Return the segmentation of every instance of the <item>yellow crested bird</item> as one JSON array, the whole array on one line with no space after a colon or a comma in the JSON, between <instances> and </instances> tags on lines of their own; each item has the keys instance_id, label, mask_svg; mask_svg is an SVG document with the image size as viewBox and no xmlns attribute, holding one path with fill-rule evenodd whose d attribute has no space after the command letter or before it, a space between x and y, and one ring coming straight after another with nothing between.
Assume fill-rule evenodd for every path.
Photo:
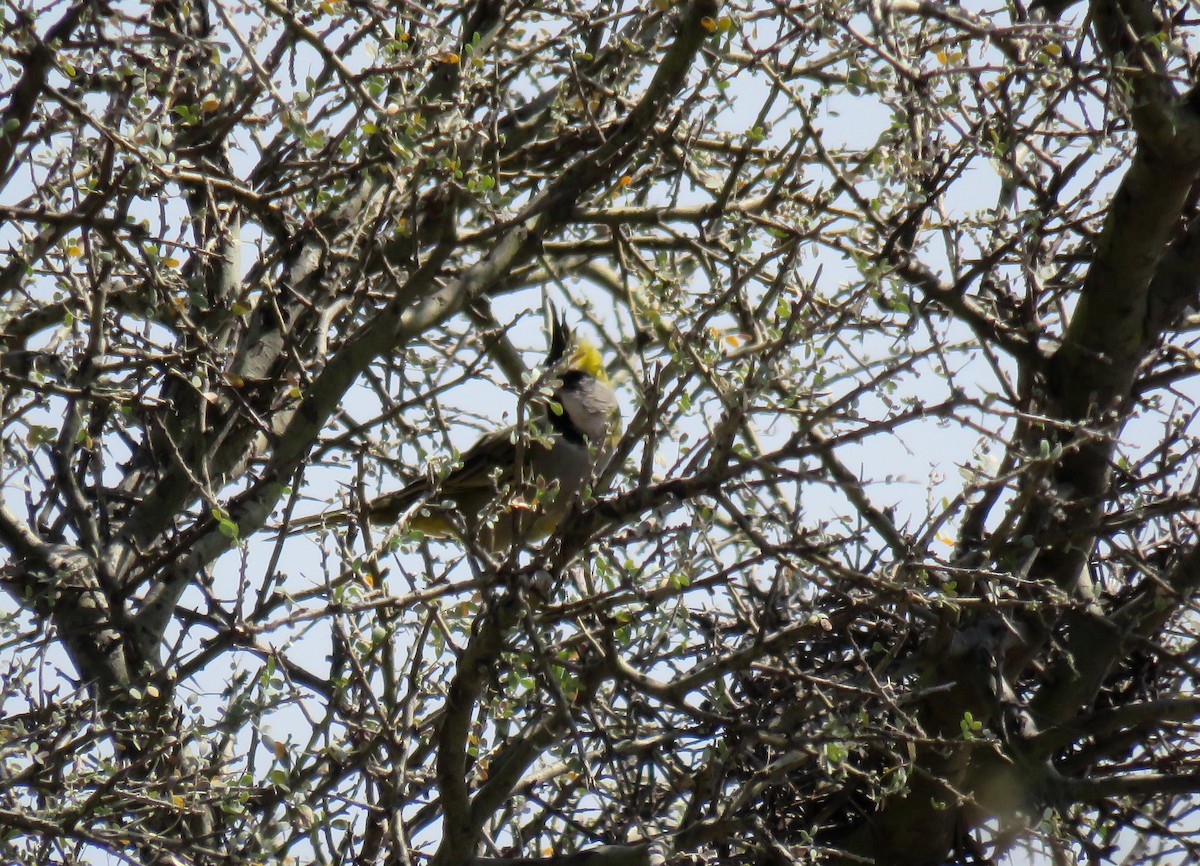
<instances>
[{"instance_id":1,"label":"yellow crested bird","mask_svg":"<svg viewBox=\"0 0 1200 866\"><path fill-rule=\"evenodd\" d=\"M544 406L525 435L518 435L514 426L487 433L463 454L461 464L439 481L421 477L401 489L370 501L364 511L372 524L408 527L439 538L464 532L483 548L492 551L506 551L515 540L536 540L553 532L592 475L597 460L620 428L619 408L597 347L573 334L562 319L552 316L551 340L546 362L550 378L557 381L552 403ZM313 527L346 524L360 514L352 509L341 509L292 521L287 532Z\"/></svg>"}]
</instances>

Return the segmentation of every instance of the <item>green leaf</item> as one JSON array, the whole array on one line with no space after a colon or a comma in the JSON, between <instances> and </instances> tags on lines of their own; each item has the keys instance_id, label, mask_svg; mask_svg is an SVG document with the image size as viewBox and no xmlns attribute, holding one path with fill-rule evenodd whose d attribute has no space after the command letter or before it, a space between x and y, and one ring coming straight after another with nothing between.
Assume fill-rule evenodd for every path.
<instances>
[{"instance_id":1,"label":"green leaf","mask_svg":"<svg viewBox=\"0 0 1200 866\"><path fill-rule=\"evenodd\" d=\"M34 447L53 441L56 438L57 432L54 428L46 426L33 424L30 427L26 437L27 444Z\"/></svg>"}]
</instances>

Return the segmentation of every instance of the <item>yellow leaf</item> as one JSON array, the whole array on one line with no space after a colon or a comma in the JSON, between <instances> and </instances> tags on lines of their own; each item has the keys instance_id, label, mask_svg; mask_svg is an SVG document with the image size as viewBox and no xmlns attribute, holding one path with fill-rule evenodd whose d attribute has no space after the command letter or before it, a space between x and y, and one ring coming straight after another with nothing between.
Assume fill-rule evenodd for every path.
<instances>
[{"instance_id":1,"label":"yellow leaf","mask_svg":"<svg viewBox=\"0 0 1200 866\"><path fill-rule=\"evenodd\" d=\"M454 52L447 51L439 57L440 62L448 64L458 64L460 61L460 55Z\"/></svg>"},{"instance_id":2,"label":"yellow leaf","mask_svg":"<svg viewBox=\"0 0 1200 866\"><path fill-rule=\"evenodd\" d=\"M183 797L179 795L172 795L171 800L174 806L178 809L182 810L185 806L185 801Z\"/></svg>"},{"instance_id":3,"label":"yellow leaf","mask_svg":"<svg viewBox=\"0 0 1200 866\"><path fill-rule=\"evenodd\" d=\"M701 25L707 32L711 33L716 31L718 25L716 20L710 16L706 16L700 20Z\"/></svg>"},{"instance_id":4,"label":"yellow leaf","mask_svg":"<svg viewBox=\"0 0 1200 866\"><path fill-rule=\"evenodd\" d=\"M163 260L163 264L169 267L175 268L180 266L181 262L178 258L172 257L168 257Z\"/></svg>"},{"instance_id":5,"label":"yellow leaf","mask_svg":"<svg viewBox=\"0 0 1200 866\"><path fill-rule=\"evenodd\" d=\"M215 111L220 107L221 103L220 100L215 97L210 95L203 99L200 106L203 112L210 113Z\"/></svg>"}]
</instances>

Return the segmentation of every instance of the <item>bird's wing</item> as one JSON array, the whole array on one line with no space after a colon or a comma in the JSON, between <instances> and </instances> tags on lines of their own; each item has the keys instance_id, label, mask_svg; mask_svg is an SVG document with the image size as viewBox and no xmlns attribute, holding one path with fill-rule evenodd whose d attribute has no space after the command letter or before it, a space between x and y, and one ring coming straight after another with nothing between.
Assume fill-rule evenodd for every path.
<instances>
[{"instance_id":1,"label":"bird's wing","mask_svg":"<svg viewBox=\"0 0 1200 866\"><path fill-rule=\"evenodd\" d=\"M482 491L494 492L510 482L513 467L518 457L518 446L513 440L513 428L507 427L484 435L463 454L461 464L450 473L435 490L452 498L458 493ZM527 444L524 448L526 454L533 445ZM502 470L497 477L498 467Z\"/></svg>"},{"instance_id":2,"label":"bird's wing","mask_svg":"<svg viewBox=\"0 0 1200 866\"><path fill-rule=\"evenodd\" d=\"M477 508L500 489L511 483L512 471L518 457L518 445L513 440L513 428L509 427L485 434L462 455L462 462L437 485L427 477L418 478L404 487L372 499L366 507L371 523L379 525L396 523L411 509L424 499L431 498L436 502L444 499L471 504ZM357 513L354 509L339 509L292 520L288 529L293 530L325 525L330 526L347 524ZM522 460L528 465L534 449L544 449L544 445L530 441L523 446ZM496 468L502 469L497 477Z\"/></svg>"},{"instance_id":3,"label":"bird's wing","mask_svg":"<svg viewBox=\"0 0 1200 866\"><path fill-rule=\"evenodd\" d=\"M455 468L438 484L427 478L417 479L399 490L373 499L368 505L371 522L378 524L396 522L408 510L425 498L458 500L464 498L488 497L507 482L505 478L494 478L496 466L508 471L516 459L516 446L511 440L511 427L483 435L463 454L461 464Z\"/></svg>"}]
</instances>

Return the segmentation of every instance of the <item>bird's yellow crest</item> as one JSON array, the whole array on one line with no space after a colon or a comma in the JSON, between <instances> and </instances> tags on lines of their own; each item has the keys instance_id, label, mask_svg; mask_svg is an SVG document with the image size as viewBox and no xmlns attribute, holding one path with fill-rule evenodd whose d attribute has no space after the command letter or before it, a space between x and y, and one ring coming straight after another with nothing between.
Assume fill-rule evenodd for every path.
<instances>
[{"instance_id":1,"label":"bird's yellow crest","mask_svg":"<svg viewBox=\"0 0 1200 866\"><path fill-rule=\"evenodd\" d=\"M608 377L600 351L596 346L587 340L576 337L574 341L568 361L568 368L581 371L601 381L607 381Z\"/></svg>"}]
</instances>

